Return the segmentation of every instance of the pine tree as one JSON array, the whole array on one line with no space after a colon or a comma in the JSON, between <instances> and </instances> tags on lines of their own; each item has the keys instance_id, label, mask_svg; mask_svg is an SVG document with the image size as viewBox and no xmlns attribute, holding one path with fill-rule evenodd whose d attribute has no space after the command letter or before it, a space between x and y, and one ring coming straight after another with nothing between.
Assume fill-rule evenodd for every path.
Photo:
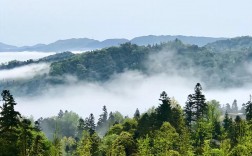
<instances>
[{"instance_id":1,"label":"pine tree","mask_svg":"<svg viewBox=\"0 0 252 156\"><path fill-rule=\"evenodd\" d=\"M231 107L229 103L227 103L226 106L226 111L227 113L231 113L232 109L231 111Z\"/></svg>"},{"instance_id":2,"label":"pine tree","mask_svg":"<svg viewBox=\"0 0 252 156\"><path fill-rule=\"evenodd\" d=\"M103 112L100 116L97 123L97 129L101 128L107 123L108 115L107 111L106 106L103 106Z\"/></svg>"},{"instance_id":3,"label":"pine tree","mask_svg":"<svg viewBox=\"0 0 252 156\"><path fill-rule=\"evenodd\" d=\"M96 126L95 125L95 120L93 114L91 113L88 119L88 124L87 122L88 126L88 130L91 136L92 135L93 135L95 131Z\"/></svg>"},{"instance_id":4,"label":"pine tree","mask_svg":"<svg viewBox=\"0 0 252 156\"><path fill-rule=\"evenodd\" d=\"M78 131L78 138L81 138L81 136L83 132L85 129L85 121L81 118L80 117L79 122L77 127Z\"/></svg>"},{"instance_id":5,"label":"pine tree","mask_svg":"<svg viewBox=\"0 0 252 156\"><path fill-rule=\"evenodd\" d=\"M110 111L108 121L109 127L115 124L115 117L113 113L111 112Z\"/></svg>"},{"instance_id":6,"label":"pine tree","mask_svg":"<svg viewBox=\"0 0 252 156\"><path fill-rule=\"evenodd\" d=\"M235 99L232 104L232 113L238 113L238 111L237 100Z\"/></svg>"},{"instance_id":7,"label":"pine tree","mask_svg":"<svg viewBox=\"0 0 252 156\"><path fill-rule=\"evenodd\" d=\"M202 93L202 88L200 84L201 83L197 83L195 87L195 94L193 96L193 100L195 105L196 113L195 111L196 119L197 120L201 118L204 117L204 116L207 112L207 105L205 101L206 100L204 95Z\"/></svg>"},{"instance_id":8,"label":"pine tree","mask_svg":"<svg viewBox=\"0 0 252 156\"><path fill-rule=\"evenodd\" d=\"M185 114L185 118L186 124L188 127L191 127L192 122L195 121L194 114L194 103L192 98L192 94L190 94L189 96L188 94L188 98L184 109Z\"/></svg>"},{"instance_id":9,"label":"pine tree","mask_svg":"<svg viewBox=\"0 0 252 156\"><path fill-rule=\"evenodd\" d=\"M13 97L8 90L3 90L1 94L3 103L3 106L1 107L0 118L0 153L2 153L2 155L17 155L18 151L18 148L16 147L18 139L18 135L19 133L18 128L20 125L20 120L19 120L21 117L20 113L14 110L14 106L16 105L15 101Z\"/></svg>"},{"instance_id":10,"label":"pine tree","mask_svg":"<svg viewBox=\"0 0 252 156\"><path fill-rule=\"evenodd\" d=\"M225 116L223 122L223 126L225 131L228 132L230 129L232 125L232 120L228 115L227 111L226 110Z\"/></svg>"},{"instance_id":11,"label":"pine tree","mask_svg":"<svg viewBox=\"0 0 252 156\"><path fill-rule=\"evenodd\" d=\"M172 118L172 114L170 98L168 97L166 92L164 90L160 95L160 99L158 100L162 101L162 105L161 103L157 109L156 108L157 116L157 121L158 127L162 126L163 122L170 122Z\"/></svg>"},{"instance_id":12,"label":"pine tree","mask_svg":"<svg viewBox=\"0 0 252 156\"><path fill-rule=\"evenodd\" d=\"M20 123L19 118L21 117L20 113L14 110L14 107L16 104L13 97L8 90L4 90L1 95L2 95L2 99L4 102L2 107L1 108L2 111L0 113L0 133L10 132L14 130L16 127L17 129Z\"/></svg>"},{"instance_id":13,"label":"pine tree","mask_svg":"<svg viewBox=\"0 0 252 156\"><path fill-rule=\"evenodd\" d=\"M250 99L245 105L244 103L245 111L246 119L247 121L251 121L252 117L252 103L251 98L252 98L250 94Z\"/></svg>"},{"instance_id":14,"label":"pine tree","mask_svg":"<svg viewBox=\"0 0 252 156\"><path fill-rule=\"evenodd\" d=\"M137 108L134 114L134 119L139 120L140 116L140 112L138 108Z\"/></svg>"},{"instance_id":15,"label":"pine tree","mask_svg":"<svg viewBox=\"0 0 252 156\"><path fill-rule=\"evenodd\" d=\"M64 113L61 109L58 114L58 118L61 119L63 117Z\"/></svg>"}]
</instances>

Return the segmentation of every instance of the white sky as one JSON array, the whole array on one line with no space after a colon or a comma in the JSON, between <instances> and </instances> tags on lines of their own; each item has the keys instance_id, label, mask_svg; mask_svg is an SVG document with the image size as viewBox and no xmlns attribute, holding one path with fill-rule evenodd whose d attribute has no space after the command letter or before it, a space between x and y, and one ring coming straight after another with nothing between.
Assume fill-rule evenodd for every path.
<instances>
[{"instance_id":1,"label":"white sky","mask_svg":"<svg viewBox=\"0 0 252 156\"><path fill-rule=\"evenodd\" d=\"M69 0L0 0L0 42L19 46L24 45L32 45L38 43L49 43L59 39L76 38L86 37L101 40L109 38L126 38L130 39L137 36L146 35L187 35L200 36L223 37L230 37L246 35L252 35L252 8L252 0L159 0Z\"/></svg>"}]
</instances>

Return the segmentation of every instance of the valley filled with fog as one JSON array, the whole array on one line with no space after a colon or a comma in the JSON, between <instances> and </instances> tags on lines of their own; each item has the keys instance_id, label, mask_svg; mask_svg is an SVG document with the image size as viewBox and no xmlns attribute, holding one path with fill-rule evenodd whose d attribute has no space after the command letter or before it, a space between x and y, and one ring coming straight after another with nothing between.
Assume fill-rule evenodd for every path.
<instances>
[{"instance_id":1,"label":"valley filled with fog","mask_svg":"<svg viewBox=\"0 0 252 156\"><path fill-rule=\"evenodd\" d=\"M205 84L199 80L199 78L191 76L186 76L184 77L173 72L173 74L168 74L164 72L161 72L165 70L164 64L170 68L177 69L171 65L167 65L167 62L161 61L161 58L171 58L170 54L164 57L162 53L161 57L160 54L151 57L148 62L150 71L151 70L156 72L151 74L145 74L137 70L128 70L122 73L112 75L108 81L104 82L97 82L79 81L77 77L69 75L64 75L67 81L64 85L52 86L47 87L47 89L42 91L41 94L33 96L14 96L17 103L16 109L24 115L28 116L32 115L36 119L40 117L46 117L56 115L60 109L65 110L73 111L82 116L87 116L93 112L96 118L101 112L102 106L106 105L109 111L119 111L124 115L133 116L129 112L134 112L137 108L143 113L153 106L157 107L160 103L159 96L162 91L166 91L169 97L174 97L182 107L184 106L188 95L194 93L194 87L197 82L201 83L203 87L203 92L205 95L207 100L215 99L221 103L221 105L226 105L226 103L232 103L234 99L237 99L239 107L240 107L249 100L249 96L252 91L250 85L246 85L247 87L232 88L224 89L204 89ZM50 67L49 63L38 63L7 70L0 70L0 78L4 81L22 79L30 79L39 75L48 74ZM31 52L19 52L17 53L7 52L5 53L0 53L1 62L7 62L12 59L16 59L22 61L32 59L38 59L55 53Z\"/></svg>"}]
</instances>

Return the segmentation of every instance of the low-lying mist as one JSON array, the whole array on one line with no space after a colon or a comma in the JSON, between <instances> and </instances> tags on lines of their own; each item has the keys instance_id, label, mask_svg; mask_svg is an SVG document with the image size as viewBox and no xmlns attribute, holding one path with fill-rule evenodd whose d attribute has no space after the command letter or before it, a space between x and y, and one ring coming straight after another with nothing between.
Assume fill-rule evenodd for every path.
<instances>
[{"instance_id":1,"label":"low-lying mist","mask_svg":"<svg viewBox=\"0 0 252 156\"><path fill-rule=\"evenodd\" d=\"M0 80L5 80L9 81L21 79L30 79L37 75L43 74L47 74L49 72L50 66L50 65L45 63L42 63L38 64L33 64L20 67L15 68L10 70L0 70Z\"/></svg>"},{"instance_id":2,"label":"low-lying mist","mask_svg":"<svg viewBox=\"0 0 252 156\"><path fill-rule=\"evenodd\" d=\"M24 97L16 99L17 103L18 103L17 108L21 113L27 116L33 115L36 118L57 115L60 109L65 110L73 111L86 118L90 113L94 114L97 119L99 114L101 114L103 105L107 106L108 111L118 111L125 115L132 116L137 108L142 112L146 111L153 106L158 106L159 102L159 96L162 91L166 91L169 97L174 97L183 107L189 94L194 93L194 87L197 82L197 79L188 79L176 76L169 76L165 74L160 74L149 76L147 76L137 71L129 71L122 74L116 75L109 81L105 83L87 83L83 82L71 83L63 86L53 87L48 90L42 95L34 97ZM202 91L206 96L207 100L215 99L221 102L221 104L232 103L234 99L237 99L239 104L247 102L251 90L248 88L239 88L241 89L221 90L214 90Z\"/></svg>"},{"instance_id":3,"label":"low-lying mist","mask_svg":"<svg viewBox=\"0 0 252 156\"><path fill-rule=\"evenodd\" d=\"M36 59L34 60L41 58L51 55L55 54L55 52L0 52L0 64L2 63L6 63L13 60L24 61L31 59Z\"/></svg>"},{"instance_id":4,"label":"low-lying mist","mask_svg":"<svg viewBox=\"0 0 252 156\"><path fill-rule=\"evenodd\" d=\"M137 108L142 112L146 111L153 106L158 106L160 102L158 99L161 92L166 91L169 97L173 97L178 101L181 106L184 106L188 95L194 93L194 88L197 82L201 82L203 89L203 94L205 94L207 100L217 99L221 104L232 103L234 99L237 99L239 106L248 101L251 93L251 86L239 88L223 89L206 89L206 85L193 75L193 68L186 68L182 69L174 63L174 52L165 52L161 52L153 55L147 60L146 65L149 71L147 75L139 71L126 71L122 73L112 75L111 79L105 82L86 82L80 81L76 78L71 76L66 76L68 83L64 85L56 86L52 86L45 90L39 95L31 97L16 97L17 106L16 107L23 115L28 116L32 115L35 119L41 117L47 117L57 115L60 109L63 110L73 111L86 118L90 113L94 114L97 119L100 113L101 114L103 105L107 106L108 111L118 111L125 115L132 116ZM5 70L0 71L0 79L10 79L31 78L36 75L48 73L49 69L49 64L39 64L35 65L31 65L4 71ZM184 75L180 73L185 73Z\"/></svg>"}]
</instances>

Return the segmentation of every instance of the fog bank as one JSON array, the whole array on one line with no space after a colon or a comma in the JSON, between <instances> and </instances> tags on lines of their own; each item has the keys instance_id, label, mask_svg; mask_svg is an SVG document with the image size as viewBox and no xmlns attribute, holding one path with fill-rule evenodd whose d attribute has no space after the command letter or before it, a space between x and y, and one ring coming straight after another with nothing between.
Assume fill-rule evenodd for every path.
<instances>
[{"instance_id":1,"label":"fog bank","mask_svg":"<svg viewBox=\"0 0 252 156\"><path fill-rule=\"evenodd\" d=\"M60 109L65 110L73 111L86 118L90 113L94 113L96 119L101 114L103 105L107 106L108 111L119 111L124 115L133 116L133 115L137 107L142 112L146 111L153 106L158 106L160 102L158 99L161 92L166 91L169 97L174 97L179 102L181 106L184 106L188 95L194 93L194 87L198 81L194 79L189 80L181 77L169 76L165 74L159 74L151 76L147 76L137 71L129 71L122 74L116 75L108 82L103 84L99 83L81 83L79 82L57 87L51 88L44 94L33 98L17 98L16 101L18 102L17 109L23 114L27 116L33 115L36 118L57 115ZM203 94L205 94L207 100L215 99L221 102L221 104L232 103L234 99L238 99L238 103L241 107L241 103L247 102L251 89L246 89L242 88L238 89L224 90L212 91L214 90L205 91L203 83Z\"/></svg>"},{"instance_id":2,"label":"fog bank","mask_svg":"<svg viewBox=\"0 0 252 156\"><path fill-rule=\"evenodd\" d=\"M51 55L55 54L55 52L0 52L0 64L2 63L6 63L13 60L24 61L31 59L36 59L34 60L41 58Z\"/></svg>"},{"instance_id":3,"label":"fog bank","mask_svg":"<svg viewBox=\"0 0 252 156\"><path fill-rule=\"evenodd\" d=\"M41 63L39 64L33 64L20 67L15 68L10 70L0 70L0 80L8 80L8 81L20 79L30 79L37 75L44 74L48 73L50 68L50 65L45 63Z\"/></svg>"}]
</instances>

